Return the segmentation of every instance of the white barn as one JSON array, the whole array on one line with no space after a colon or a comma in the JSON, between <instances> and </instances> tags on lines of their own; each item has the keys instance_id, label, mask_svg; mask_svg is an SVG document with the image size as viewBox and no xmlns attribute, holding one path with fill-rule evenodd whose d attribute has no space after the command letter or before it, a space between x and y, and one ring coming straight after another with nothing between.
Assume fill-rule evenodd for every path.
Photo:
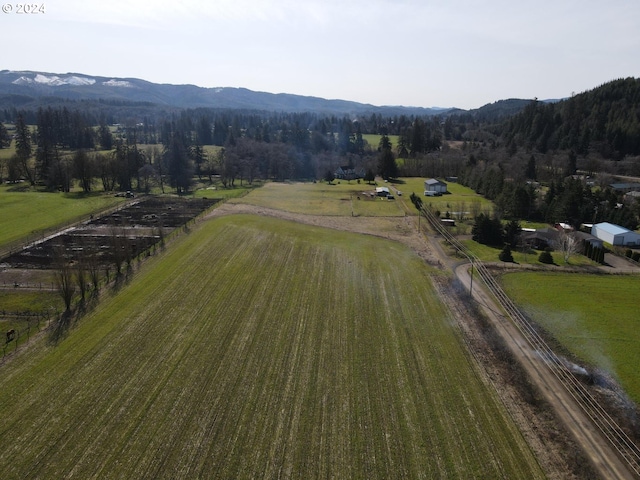
<instances>
[{"instance_id":1,"label":"white barn","mask_svg":"<svg viewBox=\"0 0 640 480\"><path fill-rule=\"evenodd\" d=\"M614 224L603 222L604 223L599 223L592 226L591 234L609 244L619 246L640 246L640 234Z\"/></svg>"},{"instance_id":2,"label":"white barn","mask_svg":"<svg viewBox=\"0 0 640 480\"><path fill-rule=\"evenodd\" d=\"M426 191L427 192L435 192L436 194L440 194L447 193L447 184L441 181L434 178L425 181L424 184L425 191L425 195L427 195Z\"/></svg>"}]
</instances>

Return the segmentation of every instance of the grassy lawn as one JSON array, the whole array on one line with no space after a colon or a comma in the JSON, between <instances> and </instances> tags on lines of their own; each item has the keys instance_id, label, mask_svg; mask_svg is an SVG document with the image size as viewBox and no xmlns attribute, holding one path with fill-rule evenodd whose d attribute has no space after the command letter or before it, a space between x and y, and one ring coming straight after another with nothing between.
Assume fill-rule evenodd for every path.
<instances>
[{"instance_id":1,"label":"grassy lawn","mask_svg":"<svg viewBox=\"0 0 640 480\"><path fill-rule=\"evenodd\" d=\"M381 139L383 135L373 134L363 134L362 137L368 144L373 150L377 150ZM394 150L394 153L396 147L398 143L399 137L398 135L388 135L388 137Z\"/></svg>"},{"instance_id":2,"label":"grassy lawn","mask_svg":"<svg viewBox=\"0 0 640 480\"><path fill-rule=\"evenodd\" d=\"M404 210L399 199L395 200L389 200L378 198L372 199L364 195L363 192L375 192L375 185L368 185L365 181L359 184L355 181L335 181L332 185L325 182L311 183L284 183L270 182L265 184L262 188L255 190L249 195L235 201L248 204L282 210L296 213L318 215L359 216L404 216Z\"/></svg>"},{"instance_id":3,"label":"grassy lawn","mask_svg":"<svg viewBox=\"0 0 640 480\"><path fill-rule=\"evenodd\" d=\"M502 249L481 244L469 239L460 241L471 253L484 262L499 262L499 255ZM554 260L554 264L560 266L576 267L583 266L597 266L598 264L583 255L575 254L570 257L568 263L564 262L561 252L555 251L551 253ZM541 252L537 250L531 250L524 252L516 249L512 249L512 253L515 263L522 264L545 265L537 260Z\"/></svg>"},{"instance_id":4,"label":"grassy lawn","mask_svg":"<svg viewBox=\"0 0 640 480\"><path fill-rule=\"evenodd\" d=\"M244 196L253 190L261 188L264 182L260 181L255 181L250 185L245 182L241 186L238 181L234 187L228 186L226 187L216 178L212 185L204 176L202 182L196 181L193 186L193 191L192 196L198 198L204 197L211 198L220 198L224 199L239 198Z\"/></svg>"},{"instance_id":5,"label":"grassy lawn","mask_svg":"<svg viewBox=\"0 0 640 480\"><path fill-rule=\"evenodd\" d=\"M13 140L10 145L9 148L4 148L0 149L0 162L5 161L11 158L15 153L15 143ZM6 175L6 169L2 174Z\"/></svg>"},{"instance_id":6,"label":"grassy lawn","mask_svg":"<svg viewBox=\"0 0 640 480\"><path fill-rule=\"evenodd\" d=\"M65 308L60 295L55 291L25 290L16 289L14 290L0 290L0 312L31 312L38 313L49 309L61 311ZM45 287L50 286L45 284Z\"/></svg>"},{"instance_id":7,"label":"grassy lawn","mask_svg":"<svg viewBox=\"0 0 640 480\"><path fill-rule=\"evenodd\" d=\"M538 464L491 389L482 382L447 312L430 286L428 267L410 250L392 241L244 215L210 220L176 242L164 256L153 258L134 279L87 317L57 346L35 348L0 369L0 415L0 468L5 478L385 478L543 478Z\"/></svg>"},{"instance_id":8,"label":"grassy lawn","mask_svg":"<svg viewBox=\"0 0 640 480\"><path fill-rule=\"evenodd\" d=\"M451 213L452 218L457 218L457 212L467 212L464 217L472 217L473 213L493 212L493 203L475 192L471 189L460 184L452 182L447 182L447 189L449 193L438 197L425 197L423 193L424 191L424 182L428 178L417 177L401 178L399 183L394 185L408 198L412 192L422 199L423 205L432 207L434 209L440 211L443 216L447 211Z\"/></svg>"},{"instance_id":9,"label":"grassy lawn","mask_svg":"<svg viewBox=\"0 0 640 480\"><path fill-rule=\"evenodd\" d=\"M34 191L15 191L15 185L0 186L0 210L2 214L0 218L0 248L4 245L24 239L38 237L43 231L88 217L91 213L99 211L115 205L124 200L111 194L96 193L87 195L80 193L54 193Z\"/></svg>"},{"instance_id":10,"label":"grassy lawn","mask_svg":"<svg viewBox=\"0 0 640 480\"><path fill-rule=\"evenodd\" d=\"M619 276L541 273L509 273L501 278L506 292L531 316L551 333L570 351L578 357L608 372L619 381L625 390L636 403L640 403L640 373L637 368L640 363L640 331L637 327L638 295L640 288L640 276Z\"/></svg>"}]
</instances>

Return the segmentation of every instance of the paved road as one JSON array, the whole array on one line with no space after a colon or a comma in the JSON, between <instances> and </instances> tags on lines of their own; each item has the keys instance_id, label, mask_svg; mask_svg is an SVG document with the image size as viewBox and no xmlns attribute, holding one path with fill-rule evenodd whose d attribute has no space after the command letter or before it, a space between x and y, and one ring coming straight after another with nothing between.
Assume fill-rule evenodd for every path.
<instances>
[{"instance_id":1,"label":"paved road","mask_svg":"<svg viewBox=\"0 0 640 480\"><path fill-rule=\"evenodd\" d=\"M605 265L599 268L604 272L607 273L640 273L640 266L636 263L625 258L620 257L610 253L605 253L605 259L604 257Z\"/></svg>"}]
</instances>

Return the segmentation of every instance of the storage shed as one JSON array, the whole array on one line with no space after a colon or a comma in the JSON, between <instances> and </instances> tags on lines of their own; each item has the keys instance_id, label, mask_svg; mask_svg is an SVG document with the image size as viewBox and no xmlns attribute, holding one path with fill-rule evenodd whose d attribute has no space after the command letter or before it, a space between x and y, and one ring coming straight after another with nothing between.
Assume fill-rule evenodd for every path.
<instances>
[{"instance_id":1,"label":"storage shed","mask_svg":"<svg viewBox=\"0 0 640 480\"><path fill-rule=\"evenodd\" d=\"M637 233L620 226L606 222L593 225L591 234L609 244L619 246L640 246L640 234Z\"/></svg>"},{"instance_id":2,"label":"storage shed","mask_svg":"<svg viewBox=\"0 0 640 480\"><path fill-rule=\"evenodd\" d=\"M447 193L447 184L441 181L434 178L429 179L424 182L425 191L425 195L427 195L426 191L427 192L434 192L440 194Z\"/></svg>"}]
</instances>

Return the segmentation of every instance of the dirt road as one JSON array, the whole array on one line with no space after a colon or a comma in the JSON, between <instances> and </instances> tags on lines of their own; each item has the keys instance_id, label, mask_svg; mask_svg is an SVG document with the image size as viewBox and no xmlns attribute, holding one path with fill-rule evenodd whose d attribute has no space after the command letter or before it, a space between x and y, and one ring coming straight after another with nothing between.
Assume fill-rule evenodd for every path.
<instances>
[{"instance_id":1,"label":"dirt road","mask_svg":"<svg viewBox=\"0 0 640 480\"><path fill-rule=\"evenodd\" d=\"M480 283L476 281L473 285L473 296L496 329L509 345L512 351L557 415L581 446L603 478L630 479L637 478L619 458L608 442L590 420L556 376L549 369L538 352L532 348L514 324L503 315L493 299L484 289ZM466 289L470 289L471 279L468 263L457 267L455 271L456 275L462 282Z\"/></svg>"}]
</instances>

